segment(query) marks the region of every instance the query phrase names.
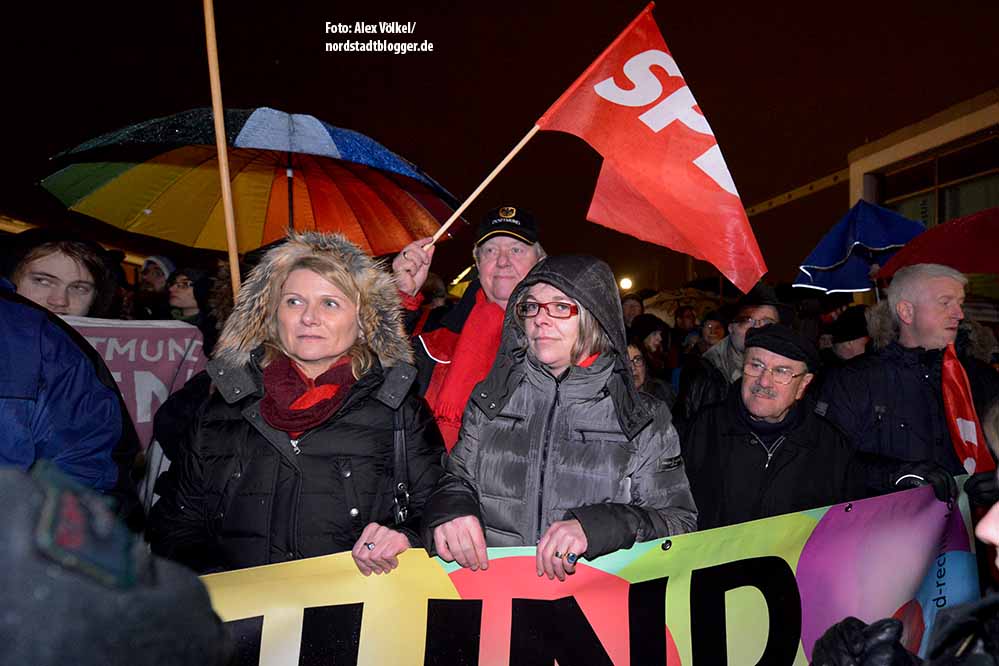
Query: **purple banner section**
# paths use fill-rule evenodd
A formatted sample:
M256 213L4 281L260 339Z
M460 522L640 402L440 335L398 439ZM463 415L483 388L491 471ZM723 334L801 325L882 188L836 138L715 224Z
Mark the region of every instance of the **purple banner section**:
M830 507L821 518L802 550L797 571L802 610L802 643L810 659L813 644L829 626L850 615L869 623L883 617L896 617L904 623L903 645L915 653L923 647L938 610L978 597L977 572L968 529L957 505L936 501L931 488L927 487L903 494L893 494ZM913 571L926 572L922 584L914 588L912 576Z
M158 407L193 375L205 367L206 360L202 352L202 335L195 326L178 321L131 321L73 317L65 317L66 321L85 337L103 358L118 384L137 430L143 449L148 447L152 439L152 420Z

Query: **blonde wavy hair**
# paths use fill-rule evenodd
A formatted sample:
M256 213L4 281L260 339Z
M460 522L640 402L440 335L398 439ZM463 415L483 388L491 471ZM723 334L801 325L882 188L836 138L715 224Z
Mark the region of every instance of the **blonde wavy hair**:
M316 255L301 258L292 263L286 268L276 271L271 278L272 288L269 292L267 338L264 342L266 352L263 362L265 366L271 362L278 352L287 355L287 351L282 344L278 329L278 310L280 305L282 288L289 275L296 270L302 269L311 271L328 281L345 294L357 308L358 337L347 353L351 359L352 373L357 380L365 375L374 365L375 354L367 343L359 315L364 305L364 294L352 275L340 262L331 257Z

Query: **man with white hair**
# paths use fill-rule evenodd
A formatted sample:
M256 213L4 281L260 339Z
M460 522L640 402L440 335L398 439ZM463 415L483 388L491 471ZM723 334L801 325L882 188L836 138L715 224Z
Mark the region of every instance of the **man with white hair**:
M531 212L512 206L503 206L488 212L477 229L473 251L478 277L469 287L458 304L442 318L438 328L421 332L414 342L415 365L418 371L417 385L434 414L448 451L456 444L464 408L475 385L486 377L498 351L504 314L510 294L520 281L545 254L538 239L537 222ZM422 300L420 290L427 278L434 251L429 238L412 242L394 259L392 267L407 310L418 311Z
M898 270L888 290L888 298L875 308L869 327L878 352L832 372L823 386L817 409L843 428L858 449L905 460L933 460L955 475L970 471L966 456L957 452L962 442L956 442L948 425L948 390L944 388L945 356L953 358L955 371L966 374L977 413L982 414L999 393L999 376L985 365L973 360L960 363L947 347L954 343L963 314L966 278L952 267L936 264L918 264Z

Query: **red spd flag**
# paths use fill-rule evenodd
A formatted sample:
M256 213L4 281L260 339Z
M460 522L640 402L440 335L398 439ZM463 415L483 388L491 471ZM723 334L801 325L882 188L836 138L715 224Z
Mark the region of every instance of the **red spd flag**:
M968 474L996 470L996 465L987 447L981 426L975 410L967 374L957 357L953 342L945 348L942 370L942 392L945 410L945 416L956 453Z
M651 243L665 246L712 263L742 291L747 292L767 270L734 184L711 129L684 80L652 17L652 2L536 123L541 129L563 131L581 137L605 158L587 217L594 222Z

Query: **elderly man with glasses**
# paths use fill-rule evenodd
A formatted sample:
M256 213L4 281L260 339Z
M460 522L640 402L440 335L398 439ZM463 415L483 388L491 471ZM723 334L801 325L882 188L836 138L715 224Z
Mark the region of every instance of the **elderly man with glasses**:
M788 307L778 300L773 289L761 283L755 287L735 305L736 315L728 325L728 336L705 352L696 366L684 370L681 377L676 406L673 411L674 419L682 440L685 434L685 427L691 423L699 411L708 405L723 401L731 388L742 376L745 338L749 330L770 324L780 323L787 319Z
M925 483L932 484L939 499L945 500L957 493L953 479L937 464L925 462L908 463L856 452L839 429L813 411L811 401L803 399L820 360L813 344L783 325L773 324L747 331L741 380L737 380L725 401L704 409L692 423L683 447L688 476L699 513L700 530L852 500Z

